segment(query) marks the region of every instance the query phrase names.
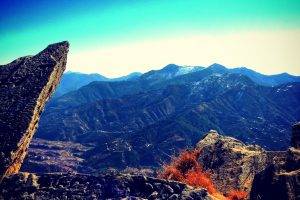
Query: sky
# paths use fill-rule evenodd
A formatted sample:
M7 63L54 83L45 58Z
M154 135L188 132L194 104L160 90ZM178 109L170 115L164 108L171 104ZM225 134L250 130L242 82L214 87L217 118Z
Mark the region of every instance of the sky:
M70 42L70 49L68 57L67 70L86 73L99 73L108 77L115 77L127 74L134 71L145 72L154 69L158 69L170 63L193 66L208 66L213 63L219 63L229 67L246 67L265 74L275 74L286 72L295 75L300 75L300 0L163 0L91 0L87 1L65 0L0 0L0 64L6 64L21 56L35 54L45 48L48 44L66 40Z

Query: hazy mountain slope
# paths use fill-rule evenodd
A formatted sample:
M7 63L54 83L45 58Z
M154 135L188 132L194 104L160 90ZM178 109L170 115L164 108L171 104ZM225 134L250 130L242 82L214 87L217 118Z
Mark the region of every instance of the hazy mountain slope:
M294 117L298 119L300 118L300 108L299 110L300 93L299 86L300 88L300 83L287 83L274 88L269 92L268 96L273 99L274 102L278 105L283 108L282 111L283 112L291 114Z
M205 67L196 66L184 67L186 66L181 66L173 64L170 64L159 70L152 70L146 73L141 76L141 79L147 80L149 81L150 79L152 83L155 83L164 80L168 80L173 78L177 76L183 75L202 70Z
M125 95L135 94L145 90L147 86L135 81L119 81L115 82L105 81L96 81L98 82L93 82L75 91L70 92L58 98L52 99L47 106L47 108L51 108L55 109L60 108L65 108L78 106L84 104L91 103L98 100L105 99L117 99Z
M88 85L84 86L79 89L75 91L70 92L58 98L52 99L49 103L47 107L60 107L58 108L77 106L83 104L92 102L96 100L103 99L114 99L119 98L126 95L136 94L143 91L155 90L164 88L169 85L180 84L184 84L188 83L192 81L200 80L205 77L214 74L225 74L227 69L223 66L216 64L204 69L200 67L191 67L183 73L181 75L181 68L187 68L171 64L167 66L160 70L154 70L146 73L141 76L136 78L132 80L122 81L97 81L93 82Z
M247 76L255 82L262 85L269 86L275 86L291 82L300 82L300 76L294 76L287 73L283 73L274 75L264 75L253 70L245 68L246 67L243 67L239 68L229 69L230 73L235 73L242 74Z
M58 106L45 111L45 115L43 117L45 123L41 122L40 131L42 136L57 139L68 139L90 131L95 131L99 130L112 132L117 131L135 131L155 122L165 118L183 107L185 103L184 100L185 88L180 89L180 86L176 86L177 90L170 92L169 87L165 90L156 90L138 94L125 96L119 99L104 99L68 108L59 108ZM51 132L54 127L56 128L56 134L52 136Z
M138 72L134 72L127 75L116 78L108 78L97 73L87 74L76 72L68 72L63 75L63 76L59 86L57 89L53 98L57 98L69 92L75 91L76 90L82 87L87 85L92 82L97 81L107 81L111 82L120 81L126 81L135 80L139 78L142 74L143 73Z
M57 91L56 90L55 98L59 97L69 92L74 91L82 87L87 85L92 82L97 81L117 82L120 81L135 81L140 79L149 82L156 82L153 80L162 81L160 80L170 79L176 76L179 76L185 74L194 72L203 69L203 67L185 67L179 66L171 64L159 70L153 70L144 74L138 72L134 72L127 75L115 78L108 78L103 76L99 74L86 74L82 73L72 72L65 73Z
M138 79L142 74L143 73L137 72L133 72L127 75L116 78L109 79L109 81L126 81L130 80L130 81Z
M288 91L292 87L291 95L287 96L281 94L288 92L278 87L280 95L272 95L275 88L263 87L254 83L248 78L242 75L230 74L223 75L212 75L202 78L198 81L193 81L184 85L170 85L163 89L146 91L114 99L104 99L68 108L56 106L57 107L48 107L43 116L40 124L39 133L40 137L55 139L73 139L82 134L98 131L117 132L137 132L144 128L143 132L147 132L153 130L163 134L169 134L167 128L170 122L171 130L181 132L181 128L187 134L191 133L200 135L209 129L214 128L220 132L225 134L237 136L247 142L255 142L269 148L278 148L285 147L288 143L288 134L287 127L294 121L298 120L297 109L299 110L299 92L300 84L293 83L285 87ZM267 141L272 138L273 142Z
M274 75L266 75L253 71L255 70L248 69L244 67L240 68L227 68L221 64L215 63L211 65L201 70L192 71L192 72L175 77L173 79L167 80L162 80L161 79L160 84L166 84L166 82L179 83L183 83L199 79L199 77L204 77L210 74L219 74L219 75L228 73L229 74L239 74L244 75L251 79L254 82L260 85L265 86L276 86L292 82L300 82L300 76L295 76L285 73Z
M94 81L104 81L109 80L109 79L99 74L86 74L74 72L68 72L64 74L61 81L54 95L54 98L61 96L66 93L76 90L83 86L88 84Z
M201 138L203 133L207 132L211 129L215 129L224 134L236 137L244 142L258 144L268 149L282 149L289 145L289 128L292 123L300 119L300 83L290 83L273 87L267 87L252 81L250 77L240 74L230 73L228 68L218 64L214 64L209 67L178 75L178 71L181 67L174 65L169 65L161 70L151 71L131 81L118 81L114 82L102 81L93 82L75 91L66 94L49 102L42 117L38 133L38 137L54 140L70 140L83 143L95 143L96 148L86 152L85 157L88 163L97 168L108 166L114 166L120 168L128 166L155 166L169 159L171 155L179 150L193 145Z
M170 158L170 156L182 149L193 146L202 136L203 134L211 129L215 129L227 135L234 136L248 143L260 144L269 149L282 149L289 145L290 131L289 132L290 124L300 119L288 114L285 108L273 103L278 100L269 97L271 89L252 84L248 84L233 75L228 75L228 77L209 77L211 85L206 88L202 85L198 83L200 89L206 94L196 106L190 105L166 118L145 127L138 131L129 132L99 133L93 133L89 138L82 136L89 141L95 140L99 141L97 147L86 154L86 160L96 168L111 165L116 167L135 166L158 166ZM292 99L299 99L300 93L292 93ZM300 84L291 84L297 91L300 89ZM110 159L110 156L120 158L117 163ZM289 104L289 97L285 96L284 103ZM201 98L197 92L194 97L190 96L192 98ZM227 90L228 85L222 83L232 81ZM222 90L224 90L220 95L216 95ZM219 86L211 87L217 83ZM208 80L204 80L206 86ZM299 101L296 109L299 109Z
M148 72L143 74L138 72L134 72L122 77L114 78L107 78L101 75L97 74L86 74L71 72L64 74L63 78L55 94L54 98L59 97L69 92L74 91L94 81L106 81L110 82L125 81L138 81L137 84L141 84L145 86L156 85L156 87L159 85L163 85L169 82L175 82L179 83L183 82L187 78L190 82L194 77L198 80L200 76L206 76L207 73L212 74L222 74L229 73L242 74L248 77L255 82L261 85L268 86L274 86L291 82L300 82L300 76L293 76L286 73L275 75L265 75L246 68L246 67L229 69L222 65L215 63L206 68L198 66L181 66L173 64L170 64L159 70L152 70ZM99 88L95 88L96 90L101 89L101 83Z

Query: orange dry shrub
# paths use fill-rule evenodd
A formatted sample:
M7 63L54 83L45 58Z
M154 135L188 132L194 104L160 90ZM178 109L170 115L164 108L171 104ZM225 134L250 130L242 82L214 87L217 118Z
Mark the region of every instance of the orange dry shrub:
M197 187L202 187L207 189L210 194L218 193L218 192L208 174L204 172L203 171L201 166L197 160L200 154L200 151L193 150L188 150L181 152L181 153L177 158L173 158L171 163L169 165L165 165L163 166L163 170L159 175L160 178L171 180L180 181L192 186Z
M159 178L178 181L185 183L194 187L201 187L206 189L215 199L224 200L242 200L246 199L247 193L242 191L234 190L228 194L227 198L217 190L210 177L208 173L204 172L199 162L197 161L200 154L200 150L186 150L181 152L179 156L173 158L170 164L164 165L162 171L158 175Z
M196 187L201 187L206 188L209 193L212 194L217 193L217 191L213 183L207 174L204 173L200 171L189 171L186 176L186 178L185 182L189 185Z
M229 200L245 200L247 197L247 192L239 190L231 190L228 194L227 196Z
M164 168L164 172L165 173L161 174L161 178L171 180L179 181L183 181L184 179L184 177L183 177L181 172L179 170L172 166L167 166Z

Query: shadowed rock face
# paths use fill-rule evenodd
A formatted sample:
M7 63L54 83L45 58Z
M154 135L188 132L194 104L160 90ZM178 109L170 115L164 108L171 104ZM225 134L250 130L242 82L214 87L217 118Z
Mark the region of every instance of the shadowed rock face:
M0 67L0 100L1 104L0 109L0 180L2 180L4 176L18 172L25 156L30 142L36 130L41 112L43 109L46 102L56 87L60 80L61 76L65 69L67 60L67 56L69 45L67 41L55 44L49 45L46 49L34 56L23 57L16 60L9 64Z
M269 199L288 200L295 200L300 199L300 150L292 147L288 150L286 160L284 163L276 163L269 166L263 171L259 173L255 176L251 190L250 197L251 200Z
M300 145L300 139L299 135L300 131L300 121L292 127L292 137L291 141L292 147L288 149L284 162L278 162L270 165L264 170L256 175L255 176L251 190L250 197L251 200L269 199L288 200L295 200L300 199Z

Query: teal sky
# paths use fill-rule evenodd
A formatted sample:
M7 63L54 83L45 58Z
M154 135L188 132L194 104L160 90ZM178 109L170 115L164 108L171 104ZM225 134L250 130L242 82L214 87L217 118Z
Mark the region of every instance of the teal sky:
M30 54L35 54L49 44L67 39L71 44L68 66L68 70L87 72L97 72L109 76L115 76L134 71L145 71L169 63L192 65L207 65L211 62L218 62L232 66L247 66L261 72L269 74L286 71L293 74L300 74L300 60L297 54L300 50L300 0L294 0L179 0L168 1L164 0L156 0L99 1L94 0L86 1L71 1L67 0L51 1L8 0L0 2L1 11L0 16L0 64L5 64L18 57ZM255 47L261 53L266 55L255 55ZM246 51L249 45L250 50L241 55L241 50ZM270 49L270 45L276 46Z

